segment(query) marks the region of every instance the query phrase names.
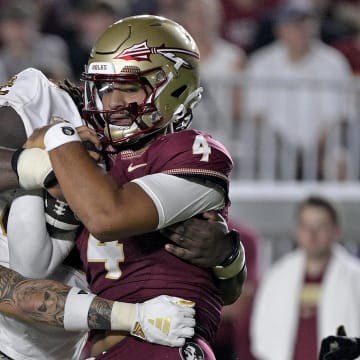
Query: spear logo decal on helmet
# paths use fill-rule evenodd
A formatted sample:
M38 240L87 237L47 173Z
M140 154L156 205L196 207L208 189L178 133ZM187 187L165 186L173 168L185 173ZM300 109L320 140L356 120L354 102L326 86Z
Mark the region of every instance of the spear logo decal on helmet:
M191 65L181 58L175 55L179 53L195 57L195 58L199 59L199 54L195 52L184 49L178 48L166 48L164 44L159 47L149 47L146 40L141 43L135 44L128 48L123 50L120 54L113 58L116 59L120 59L128 61L146 61L151 62L150 55L153 54L159 54L164 56L176 64L180 64L187 68L191 68Z

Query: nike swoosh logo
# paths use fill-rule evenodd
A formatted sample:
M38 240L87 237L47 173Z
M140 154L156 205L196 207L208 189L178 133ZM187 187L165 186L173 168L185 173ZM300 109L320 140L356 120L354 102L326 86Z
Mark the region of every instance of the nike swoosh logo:
M128 167L128 172L131 172L139 168L143 167L147 165L147 163L137 164L139 165L134 165L131 163Z

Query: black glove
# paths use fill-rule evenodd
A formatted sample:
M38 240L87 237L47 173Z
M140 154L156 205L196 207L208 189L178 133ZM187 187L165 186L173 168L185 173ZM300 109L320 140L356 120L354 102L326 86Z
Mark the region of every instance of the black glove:
M344 329L341 325L337 332L337 336L329 336L323 339L321 343L321 347L320 351L319 360L352 360L357 358L360 354L360 338L347 337Z

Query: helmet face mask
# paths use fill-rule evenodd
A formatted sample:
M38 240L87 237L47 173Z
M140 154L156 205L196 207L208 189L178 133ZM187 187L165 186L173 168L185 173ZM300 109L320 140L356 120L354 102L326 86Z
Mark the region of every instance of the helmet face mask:
M142 15L123 19L109 27L100 37L93 49L86 70L81 77L85 82L85 99L84 118L102 137L102 141L116 146L134 144L145 137L149 137L154 134L182 130L189 126L192 116L192 109L200 99L199 74L198 68L199 58L198 50L195 42L182 26L170 20L158 16ZM142 102L128 104L113 110L104 110L102 102L103 95L122 85L135 83L144 89L146 96ZM114 113L126 113L131 120L131 124L120 125L111 120Z
M92 79L87 81L86 88L89 100L85 112L85 119L102 137L103 143L117 144L119 139L130 143L134 137L139 136L147 132L151 132L152 128L157 124L161 117L155 118L156 108L153 104L149 103L149 97L146 95L141 103L132 102L124 106L118 106L114 109L109 109L105 110L103 106L103 98L107 93L111 92L120 87L137 84L146 94L150 94L149 86L146 86L141 79L130 76L126 78L122 77L106 75L107 76L99 76L96 75L87 77ZM131 119L131 123L121 125L111 118L116 115L120 115ZM150 115L156 121L149 121Z

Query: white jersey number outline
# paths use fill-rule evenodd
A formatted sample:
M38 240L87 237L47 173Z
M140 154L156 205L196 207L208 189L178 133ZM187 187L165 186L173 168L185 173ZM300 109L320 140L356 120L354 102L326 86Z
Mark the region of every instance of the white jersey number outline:
M211 153L211 148L203 135L196 135L192 148L192 151L194 155L202 155L200 161L209 161L209 156Z
M124 254L123 245L116 240L115 241L103 242L100 241L90 234L89 236L88 243L87 256L88 262L103 262L104 266L107 271L106 278L115 280L120 278L122 274L120 267L120 263L124 262L125 258Z
M87 256L88 262L104 262L104 266L107 271L106 278L113 279L119 279L122 273L119 264L125 261L123 248L123 244L119 243L117 240L108 242L101 242L92 235L90 233L88 241L88 245ZM200 161L209 161L209 156L211 153L211 149L207 141L203 135L197 135L195 138L192 149L194 155L202 155Z

